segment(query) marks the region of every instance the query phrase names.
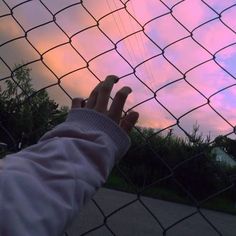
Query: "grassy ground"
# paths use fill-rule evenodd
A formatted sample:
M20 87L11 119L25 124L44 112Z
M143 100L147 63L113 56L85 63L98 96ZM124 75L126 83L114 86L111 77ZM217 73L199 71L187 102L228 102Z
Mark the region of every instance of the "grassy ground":
M122 177L113 172L112 173L104 186L105 187L122 191L130 193L135 193L136 195L139 191L143 197L144 196L159 199L183 204L192 205L190 200L180 195L174 191L170 189L158 187L152 187L140 192L141 191L137 189L137 187L130 184ZM231 214L236 215L236 200L234 201L231 200L223 196L219 196L208 201L199 207L203 208L219 211ZM5 152L0 152L0 158L4 157L7 153Z
M178 203L190 205L193 205L189 199L185 198L174 191L170 189L162 188L158 187L153 187L145 190L140 193L142 194L140 195L149 197ZM218 196L199 206L202 208L219 211L222 212L230 214L236 215L236 201L234 202L231 200L223 196ZM104 186L104 187L114 189L121 191L132 193L138 193L138 189L130 184L121 177L113 173L112 173Z

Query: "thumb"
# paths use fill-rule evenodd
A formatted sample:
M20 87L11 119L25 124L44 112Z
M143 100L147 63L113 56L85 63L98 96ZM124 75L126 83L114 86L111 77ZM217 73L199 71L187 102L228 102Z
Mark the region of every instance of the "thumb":
M81 108L82 106L82 102L83 104L84 99L80 98L74 98L72 101L71 109L72 107L72 109L77 108Z

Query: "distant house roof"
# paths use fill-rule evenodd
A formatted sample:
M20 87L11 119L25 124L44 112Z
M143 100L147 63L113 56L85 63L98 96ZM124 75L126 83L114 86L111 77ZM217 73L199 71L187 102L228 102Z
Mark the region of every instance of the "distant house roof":
M225 152L219 147L216 147L212 149L212 153L216 155L216 161L223 162L223 163L228 165L232 167L236 166L236 161L232 158L233 157L229 155Z

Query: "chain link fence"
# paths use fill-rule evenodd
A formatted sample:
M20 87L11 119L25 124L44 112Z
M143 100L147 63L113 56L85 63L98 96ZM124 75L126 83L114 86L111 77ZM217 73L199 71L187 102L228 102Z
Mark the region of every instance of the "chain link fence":
M121 84L131 84L134 96L125 108L124 114L132 109L140 111L141 121L140 125L149 126L154 129L144 128L137 126L131 136L133 144L128 154L114 169L106 185L110 187L136 194L136 199L126 203L111 212L107 213L94 198L93 202L104 219L102 224L93 226L81 235L95 235L100 228L105 227L110 235L119 235L109 224L109 219L128 207L138 203L155 222L164 236L184 221L190 220L197 215L209 226L216 235L224 235L215 223L201 210L205 207L219 210L221 200L226 198L223 210L235 214L235 167L215 161L212 149L221 146L227 151L233 153L236 115L230 105L233 101L235 93L235 72L232 65L236 42L236 27L233 17L236 10L235 1L180 1L102 0L97 2L90 0L77 1L15 0L0 0L0 57L1 113L0 118L1 140L1 153L14 152L37 141L38 137L65 119L67 107L58 108L57 104L48 98L46 91L58 102L67 106L78 90L81 96L89 95L84 90L102 80L107 72L117 72ZM143 195L151 197L178 202L194 206L194 211L179 218L168 225L162 222L153 210L143 199ZM221 110L215 101L224 102L222 96L227 97L228 104L223 105L228 112ZM23 122L18 124L24 114L31 114ZM212 135L207 136L208 130L216 128ZM29 80L30 67L35 75ZM204 122L199 126L194 124L198 119ZM16 126L21 127L20 131L16 133ZM185 14L182 9L188 9ZM226 147L225 142L231 143ZM33 114L37 114L37 120Z

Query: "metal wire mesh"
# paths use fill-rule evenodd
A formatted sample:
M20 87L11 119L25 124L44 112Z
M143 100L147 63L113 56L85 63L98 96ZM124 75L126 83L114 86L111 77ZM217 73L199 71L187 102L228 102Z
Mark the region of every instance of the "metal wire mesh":
M141 107L151 101L157 104L171 118L171 122L163 126L153 134L149 135L144 134L142 129L136 128L137 133L142 138L144 145L133 147L129 153L138 153L147 148L154 164L162 167L163 172L150 182L145 181L145 176L141 179L142 187L136 185L123 165L117 165L115 169L124 181L133 186L137 195L136 199L127 203L107 215L97 201L92 200L104 218L104 224L96 225L82 235L88 235L104 226L113 235L118 235L106 222L118 212L135 203L139 203L154 220L164 235L184 221L198 215L212 228L216 235L223 235L215 223L210 220L204 213L201 208L205 203L219 195L235 188L234 179L227 181L222 184L220 179L218 188L198 198L194 193L191 188L183 183L179 170L190 163L201 165L201 161L205 158L205 148L201 147L196 154L191 154L186 158L172 165L167 161L165 153L160 154L152 145L153 138L163 132L168 132L173 128L177 128L192 144L196 141L184 124L184 119L194 112L200 112L206 108L228 125L228 132L222 134L226 137L235 134L235 124L212 104L213 98L235 87L235 75L219 62L219 55L236 45L236 28L228 21L224 19L224 14L235 9L236 4L223 4L221 8L215 9L209 1L200 0L205 11L209 11L213 14L196 25L185 25L188 23L175 14L177 9L184 4L193 4L188 1L155 1L158 7L165 10L154 13L147 19L139 17L135 9L136 5L145 2L129 0L105 1L99 3L106 6L107 11L98 15L91 6L94 4L85 0L59 3L53 12L49 1L38 0L14 1L1 0L0 22L2 26L10 21L19 28L18 33L4 39L0 43L0 50L2 50L0 57L0 66L7 72L0 76L0 81L12 80L16 83L15 74L20 68L31 67L38 63L49 72L53 82L49 85L43 86L32 94L28 94L21 86L20 88L27 98L19 103L31 103L31 98L41 91L55 87L59 88L69 100L73 99L70 93L64 86L63 81L66 77L85 70L93 76L95 81L104 80L92 64L96 61L101 69L103 65L102 59L104 55L118 55L120 60L129 68L120 76L120 80L131 77L147 90L150 95L129 107L124 112ZM166 181L171 181L171 186L176 186L188 199L191 204L195 206L195 211L179 219L167 226L163 224L142 198L148 190ZM234 81L208 94L208 95L191 80L191 74L208 63L214 64L220 72L224 73ZM164 103L160 93L171 87L187 86L202 98L202 102L188 108L184 111L176 114L174 104ZM199 37L201 29L208 26L214 21L232 35L231 40L218 45L218 48L208 48ZM75 67L71 67L68 71L58 73L57 68L52 66L46 59L51 53L64 47L69 47L72 52L78 56L80 64ZM88 33L92 30L96 31L97 37L108 42L109 47L95 49L89 57L84 53L83 49L76 46L74 42L80 35ZM148 31L148 27L156 27L157 22L164 22L168 19L172 21L176 28L181 27L184 34L176 36L174 33L165 45L160 42ZM2 54L6 47L14 48L15 43L24 39L25 50L33 50L34 56L29 58L23 58L24 62L16 69L12 64L6 53ZM156 75L150 63L157 59L158 57L171 68L177 71L174 77L157 88L154 84ZM33 40L32 35L36 32L40 35L48 25L53 26L65 38L60 42L51 42L47 48L43 50L39 49L37 40ZM89 24L81 25L78 29L66 30L60 20L61 16L76 7L80 15L84 15L91 20ZM178 57L186 56L184 49L190 44L197 49L193 51L194 63L187 64L190 58L186 57L185 64L178 64L178 59L172 57L172 49L177 45L181 45ZM44 19L30 23L22 20L22 11L26 6L34 12L32 16L36 13L45 15ZM19 140L15 140L8 127L4 127L0 119L0 129L9 137L14 150L17 150ZM155 49L155 53L151 55L144 55L141 60L136 55L136 50L141 54L146 54L143 36ZM103 25L105 21L119 32L116 37L112 37L107 29ZM136 42L136 48L132 45L131 38ZM196 52L204 53L208 56L200 56ZM125 25L129 23L131 25L129 29ZM144 72L140 74L140 67ZM223 171L220 176L224 178ZM72 26L77 22L71 22ZM123 16L127 20L122 20ZM126 52L122 52L122 47ZM146 80L142 75L146 76Z

